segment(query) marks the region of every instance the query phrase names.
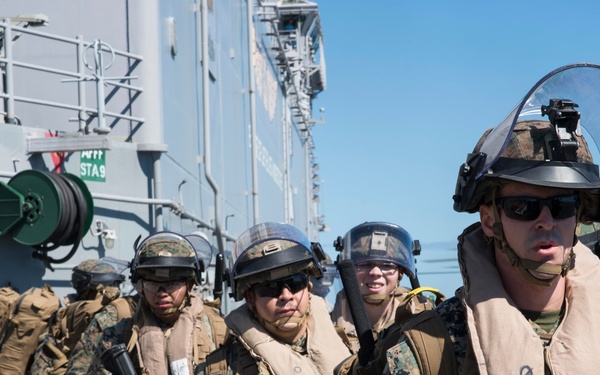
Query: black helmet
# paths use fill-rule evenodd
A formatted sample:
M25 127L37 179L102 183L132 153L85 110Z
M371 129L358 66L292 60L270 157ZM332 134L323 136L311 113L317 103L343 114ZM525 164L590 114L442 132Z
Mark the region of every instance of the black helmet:
M472 153L467 156L467 161L460 167L454 198L454 209L459 212L476 212L492 186L496 186L503 180L519 182L533 185L582 191L600 189L598 166L594 164L581 128L582 126L596 140L600 139L600 115L600 105L597 101L600 93L600 65L588 64L574 64L557 69L541 79L507 117L496 127L485 132ZM587 221L599 218L595 208L584 215Z
M240 235L235 242L230 261L230 284L236 301L243 299L246 291L251 285L296 274L303 271L318 278L322 277L322 267L319 261L324 258L324 253L316 254L312 251L318 247L313 246L304 234L298 229L288 224L267 222L252 227Z
M136 248L135 256L131 263L131 278L133 283L137 282L140 278L146 275L151 275L163 278L182 278L193 279L196 283L200 283L200 274L204 271L204 267L202 263L198 258L196 250L190 241L183 236L174 232L166 231L162 231L151 235L144 239Z
M415 274L415 269L413 253L413 240L409 233L401 227L395 224L384 222L366 222L352 228L345 234L344 238L338 237L334 244L337 250L341 252L340 259L351 259L354 265L367 261L380 261L393 263L401 267L403 273L407 274L409 277L414 278Z

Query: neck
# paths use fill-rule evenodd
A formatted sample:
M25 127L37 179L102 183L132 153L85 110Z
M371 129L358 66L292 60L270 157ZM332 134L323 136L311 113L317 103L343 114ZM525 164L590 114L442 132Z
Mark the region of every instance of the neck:
M179 317L180 313L181 312L177 311L173 313L168 315L162 316L154 314L159 324L163 324L171 326L175 324Z
M386 301L378 305L369 303L365 303L365 309L367 313L367 316L372 327L374 327L380 319L384 316L388 309L391 309L393 296Z
M298 339L306 332L307 324L305 320L304 323L296 330L289 330L291 331L283 330L278 330L274 332L270 328L269 330L275 338L279 341L284 343L291 344Z
M505 255L496 249L495 255L499 273L503 286L518 308L526 310L539 312L560 310L564 302L566 281L564 277L559 276L554 279L549 286L540 286L526 280L519 272L516 268L510 265Z

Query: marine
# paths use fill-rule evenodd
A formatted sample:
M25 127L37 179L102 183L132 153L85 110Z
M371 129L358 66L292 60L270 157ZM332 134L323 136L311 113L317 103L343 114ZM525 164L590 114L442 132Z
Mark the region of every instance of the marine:
M109 373L114 367L116 358L109 356L103 356L107 350L121 344L125 346L132 365L136 372L160 375L194 374L196 367L204 362L207 355L221 345L225 337L225 324L218 310L204 305L203 300L194 293L194 286L200 283L204 265L190 241L178 233L167 231L153 233L135 246L136 252L130 267L132 282L140 295L140 299L134 316L122 320L114 326L104 329L98 344L94 346L92 362L86 373L91 374Z
M46 334L40 338L41 343L36 349L29 374L46 374L51 373L57 375L65 373L68 360L73 349L79 338L95 314L106 305L119 298L120 294L119 286L124 281L124 277L121 273L124 267L119 267L119 261L113 258L102 258L85 260L73 268L71 283L77 293L66 296L64 300L67 304L56 312L49 324Z
M287 374L291 373L314 374L329 374L337 364L350 354L330 321L325 299L310 293L310 276L322 277L323 268L320 262L326 258L318 246L312 245L301 231L288 224L267 222L251 227L236 240L232 253L229 283L236 301L246 300L244 304L230 313L226 318L228 329L228 338L223 346L209 356L203 374Z

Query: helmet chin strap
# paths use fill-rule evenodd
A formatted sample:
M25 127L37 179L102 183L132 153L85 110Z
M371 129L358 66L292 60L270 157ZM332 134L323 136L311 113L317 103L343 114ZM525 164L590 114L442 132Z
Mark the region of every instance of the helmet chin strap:
M395 296L396 289L397 287L390 293L388 294L375 294L363 295L362 298L365 303L378 306L383 304L385 303Z
M562 265L551 264L525 259L519 258L515 252L510 246L506 240L503 233L503 229L498 209L495 203L495 192L494 190L492 202L495 221L492 228L494 235L493 239L495 247L500 249L506 256L512 266L516 268L525 279L537 285L544 286L549 286L558 275L565 277L572 266L575 258L575 254L571 248L569 255ZM534 276L532 272L544 273L553 276L550 278L539 278ZM573 246L578 241L575 235Z

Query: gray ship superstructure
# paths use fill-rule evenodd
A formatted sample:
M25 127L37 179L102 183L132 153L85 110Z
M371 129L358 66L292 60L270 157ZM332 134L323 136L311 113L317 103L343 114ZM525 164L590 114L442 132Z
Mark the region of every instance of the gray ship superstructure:
M321 121L313 118L312 100L326 87L323 41L318 5L310 1L138 0L124 1L90 0L85 2L28 0L11 0L2 2L0 28L0 98L0 245L3 255L0 265L0 285L10 283L21 290L48 283L61 295L71 292L71 269L82 260L110 256L127 261L132 259L135 238L160 230L173 230L184 234L201 230L219 253L226 254L238 234L257 222L271 221L294 224L314 242L325 225L318 209L318 168L311 128Z

